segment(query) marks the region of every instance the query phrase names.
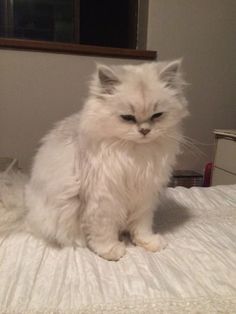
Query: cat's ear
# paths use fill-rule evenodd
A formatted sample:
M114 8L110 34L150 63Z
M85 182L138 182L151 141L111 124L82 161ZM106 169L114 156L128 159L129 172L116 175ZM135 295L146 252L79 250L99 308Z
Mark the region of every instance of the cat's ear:
M97 69L98 77L100 85L101 86L104 93L111 94L113 93L116 85L120 84L120 81L117 75L114 71L114 70L107 66L103 65L97 65Z
M165 82L166 87L172 88L173 89L177 89L181 88L184 83L182 76L181 66L182 60L183 59L178 59L167 64L161 71L159 75L160 79L164 82Z

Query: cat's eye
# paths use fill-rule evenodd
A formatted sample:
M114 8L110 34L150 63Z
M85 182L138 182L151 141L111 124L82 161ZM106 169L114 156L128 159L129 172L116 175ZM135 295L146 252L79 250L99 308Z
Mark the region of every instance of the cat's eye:
M130 122L134 122L135 124L136 120L135 116L131 115L121 115L120 117L124 120Z
M154 120L162 116L163 114L163 112L158 112L160 113L156 113L152 115L151 120Z

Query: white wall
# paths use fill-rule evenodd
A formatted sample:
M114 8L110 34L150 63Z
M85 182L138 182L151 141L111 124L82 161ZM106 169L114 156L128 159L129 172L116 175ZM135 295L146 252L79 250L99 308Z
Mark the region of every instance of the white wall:
M22 51L4 50L0 50L0 156L5 156L16 157L19 161L21 167L26 168L30 165L32 157L37 147L39 139L51 128L53 123L78 110L87 94L87 83L92 72L94 71L96 62L107 64L135 63L140 61L131 60L123 60L111 58L97 58L73 55L66 55L62 54Z
M190 106L191 117L185 122L186 135L201 142L208 143L213 143L213 137L212 132L214 128L236 128L236 64L235 60L236 54L236 0L149 0L148 48L157 50L159 55L159 60L184 57L183 65L187 80L190 84L187 89L187 93ZM201 170L206 162L211 161L213 152L213 146L199 146L204 154L196 157L192 154L187 152L180 158L180 167L191 168Z

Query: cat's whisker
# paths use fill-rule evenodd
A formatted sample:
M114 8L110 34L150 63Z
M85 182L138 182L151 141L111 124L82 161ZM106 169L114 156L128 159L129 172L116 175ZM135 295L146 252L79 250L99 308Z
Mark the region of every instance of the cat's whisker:
M216 144L212 143L204 143L190 137L186 136L183 135L183 138L190 141L192 143L197 144L195 145L209 146L213 146Z
M206 156L206 154L195 144L191 141L191 140L184 137L179 138L166 134L166 136L174 140L179 143L182 147L186 149L195 156L200 157Z
M198 147L194 144L190 142L186 141L183 141L179 143L185 148L188 149L189 152L198 157L201 157L206 154Z

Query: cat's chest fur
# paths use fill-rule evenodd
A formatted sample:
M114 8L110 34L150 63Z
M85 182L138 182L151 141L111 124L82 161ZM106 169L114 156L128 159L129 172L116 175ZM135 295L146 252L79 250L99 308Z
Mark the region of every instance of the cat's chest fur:
M84 181L87 186L84 186L84 191L89 190L93 190L97 192L101 189L101 193L114 195L117 199L130 203L148 202L158 192L163 183L169 175L168 171L165 173L164 169L169 170L165 163L167 162L166 152L162 145L154 143L148 144L131 144L131 145L119 143L104 143L90 151L87 158L88 164L82 168L84 178L88 179Z

